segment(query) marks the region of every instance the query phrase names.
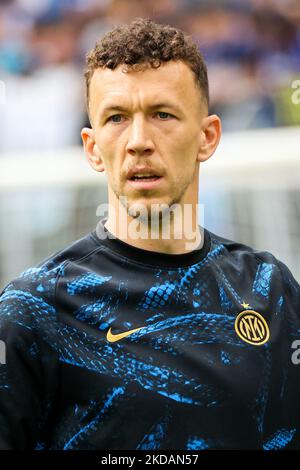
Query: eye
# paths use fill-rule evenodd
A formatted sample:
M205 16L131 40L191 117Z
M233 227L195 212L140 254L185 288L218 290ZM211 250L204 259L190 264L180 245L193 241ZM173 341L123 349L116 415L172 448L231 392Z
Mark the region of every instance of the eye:
M107 122L120 123L121 121L122 120L118 118L122 118L122 115L120 114L116 114L111 116L107 119Z
M156 113L161 116L159 117L163 118L161 119L164 120L170 117L174 117L169 113L165 112L160 112Z

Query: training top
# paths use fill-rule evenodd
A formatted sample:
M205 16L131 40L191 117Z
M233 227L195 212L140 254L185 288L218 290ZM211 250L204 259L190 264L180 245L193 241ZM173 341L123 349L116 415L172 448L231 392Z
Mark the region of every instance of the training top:
M1 351L0 378L0 449L138 450L263 449L300 449L300 287L286 265L271 254L221 237L203 227L203 246L183 254L166 254L137 248L113 236L104 226L107 219L103 218L94 230L76 242L23 273L7 285L0 295L0 329Z

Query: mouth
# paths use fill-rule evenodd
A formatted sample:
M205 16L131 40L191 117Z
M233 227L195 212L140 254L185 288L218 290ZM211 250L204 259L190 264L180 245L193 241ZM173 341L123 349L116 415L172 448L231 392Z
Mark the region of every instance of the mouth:
M162 180L164 178L162 177L157 175L141 176L136 175L128 179L128 181L131 186L136 189L152 189L158 186Z

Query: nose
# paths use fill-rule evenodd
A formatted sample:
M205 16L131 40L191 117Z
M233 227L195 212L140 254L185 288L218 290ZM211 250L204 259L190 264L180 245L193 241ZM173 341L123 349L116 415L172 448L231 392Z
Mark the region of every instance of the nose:
M128 141L126 147L126 151L130 154L134 156L147 155L151 155L154 150L154 144L149 132L147 125L143 116L139 115L134 117L130 126L129 130L129 134Z

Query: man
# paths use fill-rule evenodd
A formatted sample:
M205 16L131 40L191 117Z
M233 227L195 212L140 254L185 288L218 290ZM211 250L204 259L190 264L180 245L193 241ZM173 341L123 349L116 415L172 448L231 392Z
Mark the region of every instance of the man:
M223 238L197 225L197 211L199 166L213 154L220 140L221 126L218 116L208 114L209 99L206 66L194 43L179 30L138 18L129 25L119 26L102 38L88 56L86 73L88 105L91 127L82 129L82 137L88 160L94 169L107 174L109 201L108 216L101 219L96 230L24 273L8 285L0 297L0 336L6 347L6 362L0 368L0 441L2 449L184 449L261 449L298 448L300 444L300 402L298 398L299 372L296 347L300 334L300 288L287 267L272 255Z

